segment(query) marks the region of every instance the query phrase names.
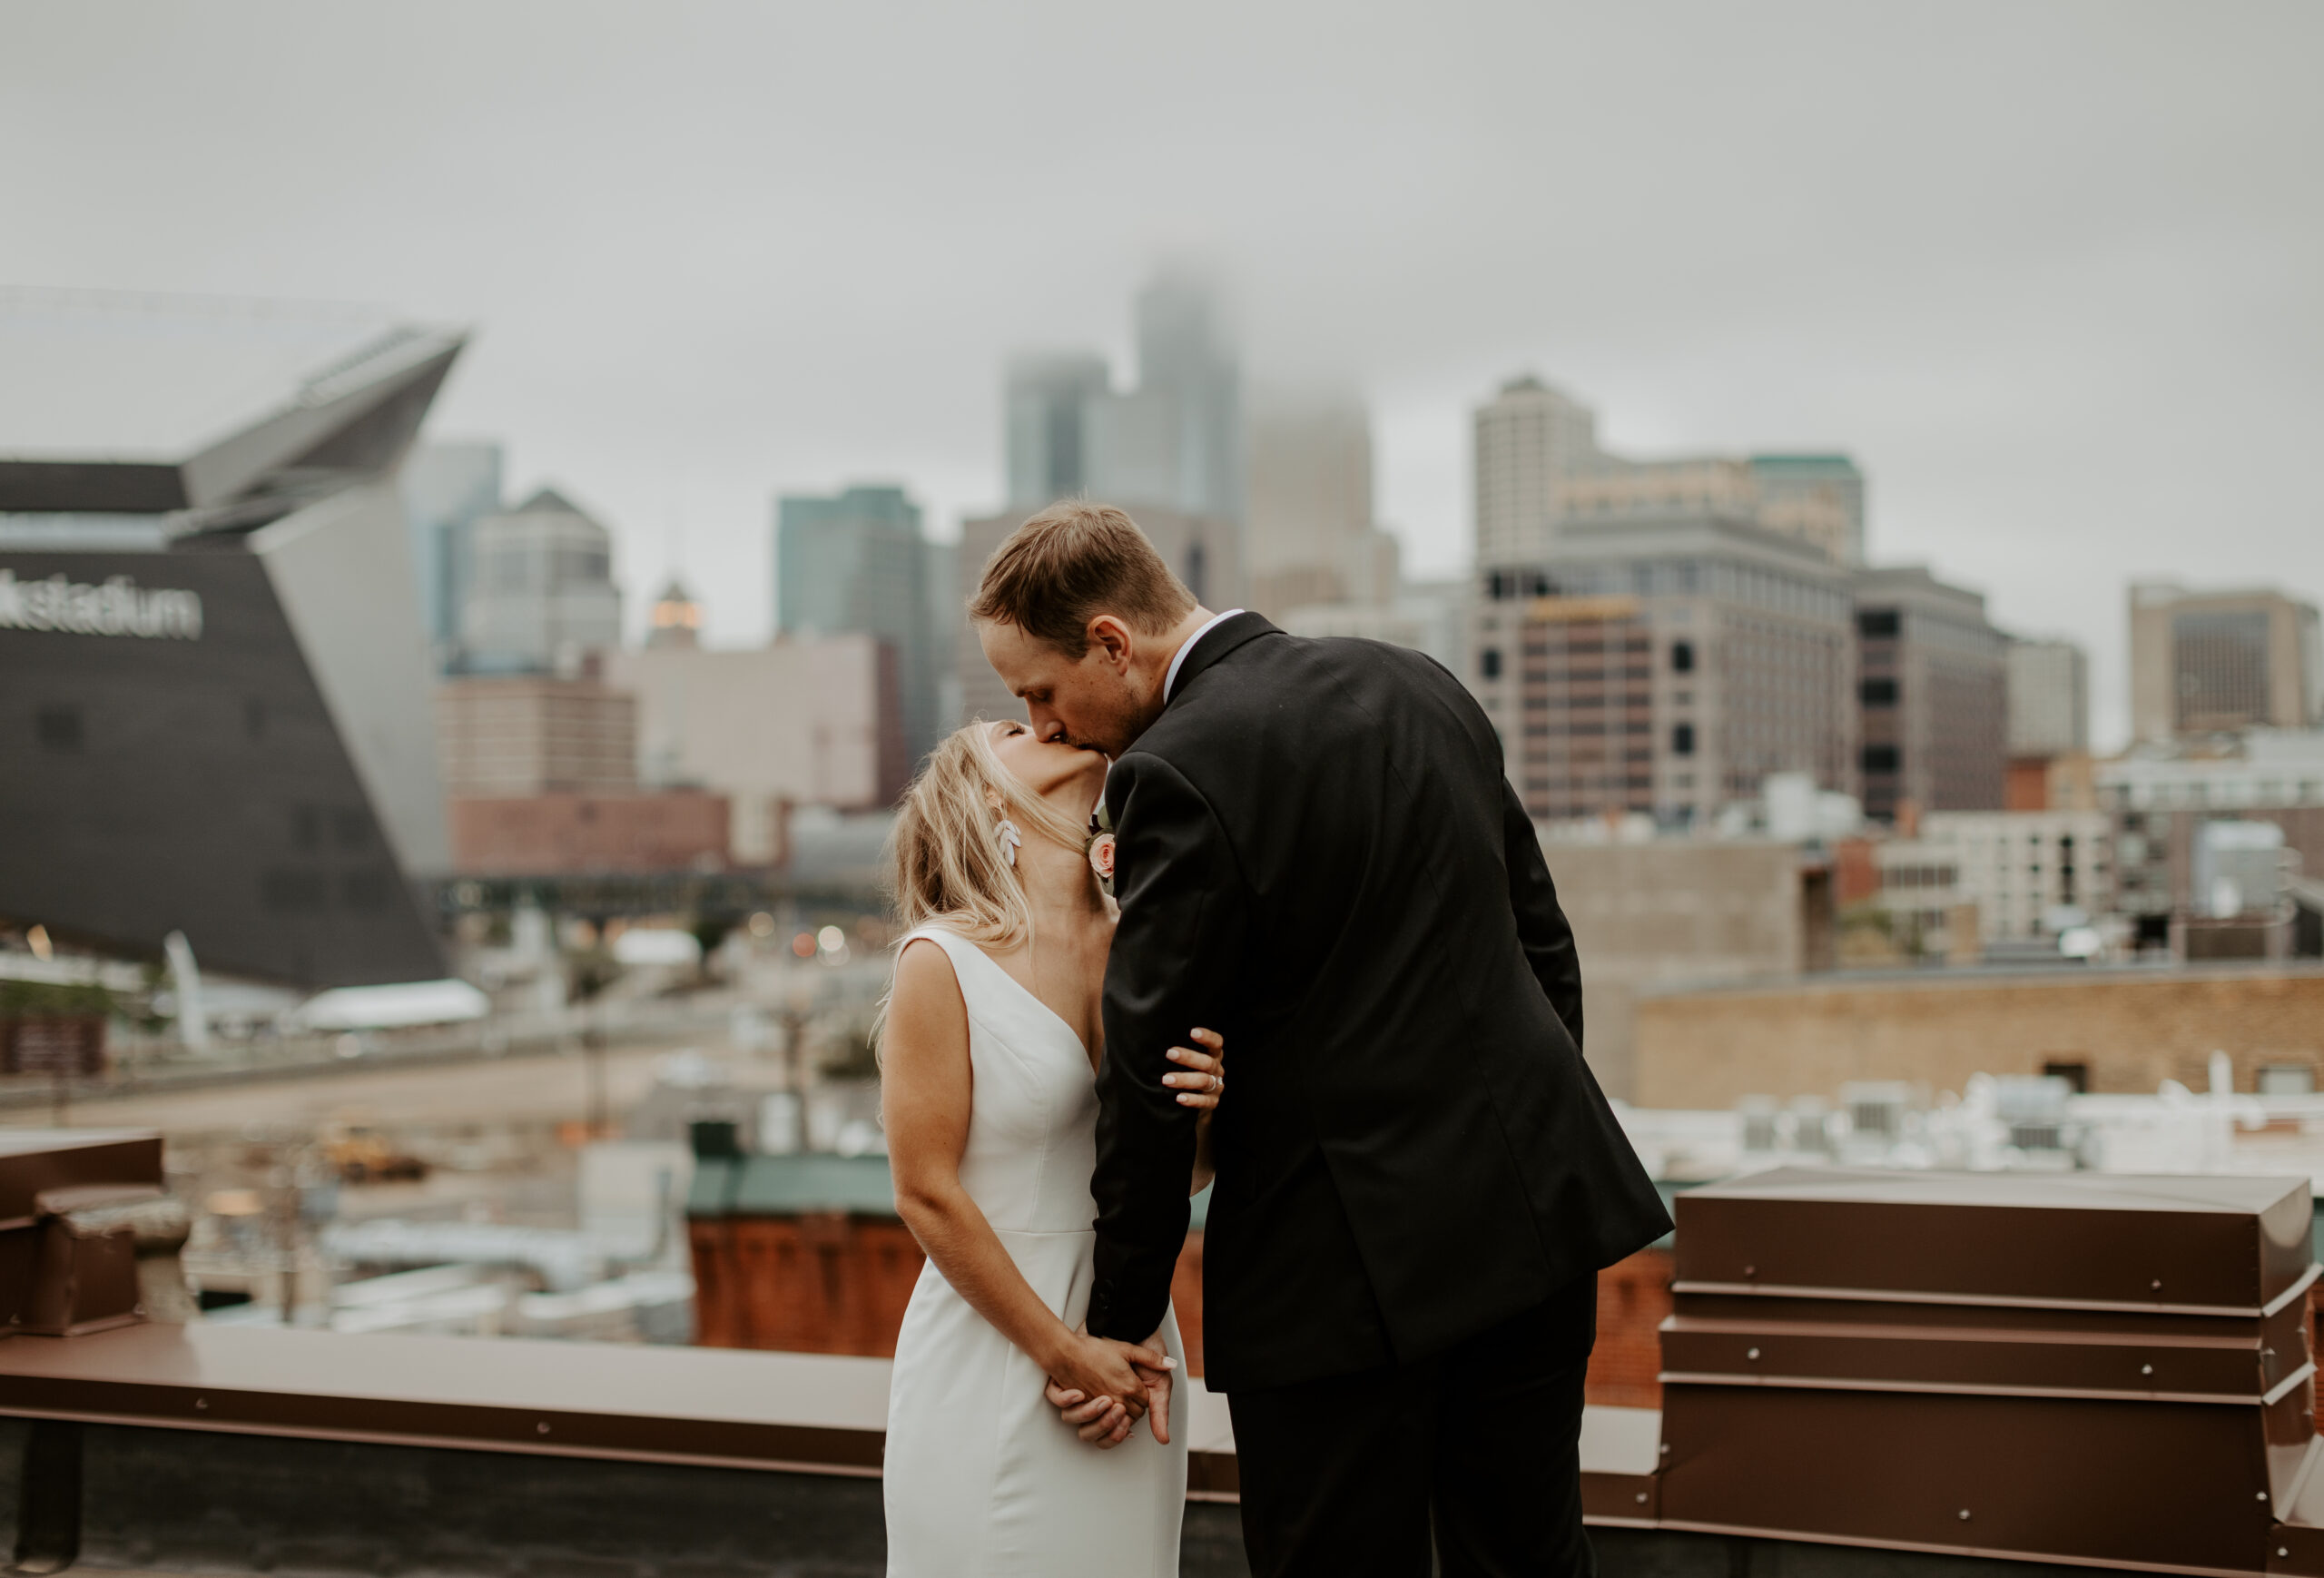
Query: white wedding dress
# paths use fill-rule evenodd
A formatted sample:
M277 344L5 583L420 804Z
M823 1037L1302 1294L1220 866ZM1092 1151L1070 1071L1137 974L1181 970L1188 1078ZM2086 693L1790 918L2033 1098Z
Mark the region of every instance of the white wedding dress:
M1107 1451L1084 1444L1043 1398L1044 1373L959 1297L931 1261L923 1268L901 1325L893 1366L885 1449L884 1487L891 1578L1041 1577L1177 1578L1186 1483L1187 1386L1173 1387L1169 1446L1158 1445L1142 1420L1126 1443ZM945 948L960 988L970 1024L973 1106L959 1177L1034 1291L1070 1327L1083 1320L1092 1279L1096 1085L1084 1045L1059 1017L973 943L939 927L914 932ZM1165 1348L1184 1362L1174 1317L1165 1315Z

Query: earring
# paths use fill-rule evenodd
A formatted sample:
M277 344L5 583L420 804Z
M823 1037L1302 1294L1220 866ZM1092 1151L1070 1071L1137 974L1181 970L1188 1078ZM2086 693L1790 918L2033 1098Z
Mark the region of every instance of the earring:
M1013 821L1003 817L996 830L998 838L1002 845L1007 862L1013 869L1018 862L1018 850L1021 843L1021 834Z

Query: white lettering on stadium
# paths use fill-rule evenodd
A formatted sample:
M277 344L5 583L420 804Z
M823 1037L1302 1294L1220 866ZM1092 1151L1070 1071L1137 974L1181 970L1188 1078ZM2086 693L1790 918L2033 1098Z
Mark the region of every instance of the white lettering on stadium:
M127 575L111 577L101 585L70 582L62 573L42 580L18 581L13 570L0 567L0 628L9 628L153 638L199 639L202 630L202 609L199 594L186 589L140 589Z

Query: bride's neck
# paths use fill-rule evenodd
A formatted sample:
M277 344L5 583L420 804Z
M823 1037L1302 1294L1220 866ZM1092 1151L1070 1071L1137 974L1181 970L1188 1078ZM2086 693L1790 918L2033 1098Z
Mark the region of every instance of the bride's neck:
M1061 924L1076 924L1104 913L1102 895L1084 853L1044 839L1027 839L1018 850L1017 871L1038 931Z

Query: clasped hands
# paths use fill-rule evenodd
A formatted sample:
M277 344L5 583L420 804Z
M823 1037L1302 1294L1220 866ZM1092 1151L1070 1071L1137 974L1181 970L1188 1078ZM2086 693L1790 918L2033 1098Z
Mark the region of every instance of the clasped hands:
M1150 1413L1157 1443L1168 1444L1170 1397L1177 1362L1165 1352L1159 1330L1140 1346L1089 1335L1085 1327L1078 1328L1050 1366L1044 1396L1084 1441L1107 1450L1127 1440L1137 1419ZM1223 1092L1223 1040L1215 1032L1198 1028L1190 1033L1202 1050L1173 1047L1167 1056L1182 1069L1163 1076L1162 1084L1176 1090L1178 1103L1196 1110L1206 1122Z
M1106 1449L1126 1441L1138 1417L1148 1416L1156 1441L1168 1444L1170 1401L1177 1360L1165 1353L1159 1330L1142 1346L1090 1335L1084 1327L1076 1330L1060 1354L1052 1362L1044 1396L1084 1441Z

